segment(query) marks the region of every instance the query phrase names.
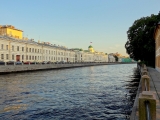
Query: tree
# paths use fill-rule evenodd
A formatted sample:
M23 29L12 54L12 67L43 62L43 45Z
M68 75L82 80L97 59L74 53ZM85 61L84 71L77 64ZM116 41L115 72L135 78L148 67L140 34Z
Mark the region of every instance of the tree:
M118 63L118 57L115 55L114 55L116 63L117 61Z
M127 41L125 45L126 51L130 56L130 58L131 58L138 61L139 60L144 61L146 65L153 66L154 68L155 64L155 41L153 37L155 26L156 22L157 24L159 20L160 22L160 12L158 15L154 15L152 14L151 16L143 17L139 19L134 21L133 25L131 26L127 32L128 41Z

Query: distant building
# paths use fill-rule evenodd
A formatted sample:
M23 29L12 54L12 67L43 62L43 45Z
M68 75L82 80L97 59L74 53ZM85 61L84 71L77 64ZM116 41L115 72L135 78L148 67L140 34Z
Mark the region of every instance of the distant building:
M10 25L2 25L4 26L0 26L0 35L4 35L13 37L18 39L22 39L23 33L23 31L15 28L14 26Z
M75 48L71 49L75 51L75 62L108 62L108 55L102 52L95 51L93 47L90 45L88 48L88 50L84 50L79 48Z
M160 71L160 22L159 22L156 27L155 30L154 34L155 44L156 44L155 47L155 53L156 51L155 56L155 66L158 71Z
M3 62L12 61L23 61L23 62L27 61L34 62L32 61L40 62L45 61L58 62L62 61L67 62L108 62L108 56L104 53L95 51L91 45L88 48L88 50L78 49L69 49L63 46L55 45L54 43L54 45L48 42L40 42L38 39L38 42L34 41L34 39L30 39L26 38L23 37L23 31L15 28L14 26L8 25L2 25L4 26L0 26L0 61L5 61Z
M108 54L108 62L116 62L115 58L113 53L109 53L111 54Z
M135 61L130 58L125 56L119 56L118 58L118 62L133 62Z

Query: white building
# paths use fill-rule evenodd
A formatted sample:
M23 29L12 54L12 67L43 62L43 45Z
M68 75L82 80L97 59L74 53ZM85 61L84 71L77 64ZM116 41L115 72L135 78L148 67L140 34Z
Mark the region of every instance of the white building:
M85 50L77 48L71 49L75 51L75 61L78 62L108 62L108 55L102 52L94 51L93 47L90 45L88 48L88 50Z
M111 54L108 54L108 62L115 62L116 61L114 56L113 53L109 53Z
M94 51L93 47L90 45L88 48L88 50L76 49L69 49L63 46L58 46L51 44L48 42L36 42L32 39L24 38L23 35L23 31L15 28L14 26L10 25L3 25L5 26L0 26L0 61L5 61L3 62L12 61L20 61L27 62L25 61L36 62L48 61L53 62L58 62L62 61L67 62L108 62L108 57L106 53Z
M75 62L75 52L64 47L60 46L58 46L43 42L44 43L39 43L32 40L21 40L7 36L0 36L0 60L3 61L32 61L30 62L34 61L38 62L47 61L55 62L58 61Z
M25 62L28 61L32 62L37 61L35 62L49 61L54 62L58 61L58 62L62 61L69 62L108 62L108 55L104 54L106 53L94 51L93 47L91 46L89 46L88 50L76 49L68 49L65 47L61 46L57 46L49 43L43 42L35 42L33 39L29 40L21 40L8 36L0 35L0 61L5 61L3 62L12 61L21 61Z

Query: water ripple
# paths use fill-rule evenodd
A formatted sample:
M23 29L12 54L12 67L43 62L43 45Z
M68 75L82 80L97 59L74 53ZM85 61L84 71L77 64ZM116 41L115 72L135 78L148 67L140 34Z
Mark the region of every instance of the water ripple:
M5 75L0 75L0 119L15 120L19 119L28 120L76 120L116 120L128 120L131 112L140 78L140 76L136 68L136 64L125 64L123 65L109 65L85 67L69 69L54 70L38 71L33 72L17 73Z

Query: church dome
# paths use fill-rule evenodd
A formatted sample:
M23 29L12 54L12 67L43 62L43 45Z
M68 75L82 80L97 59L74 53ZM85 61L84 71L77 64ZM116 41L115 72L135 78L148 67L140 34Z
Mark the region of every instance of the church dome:
M93 48L91 45L87 48Z

